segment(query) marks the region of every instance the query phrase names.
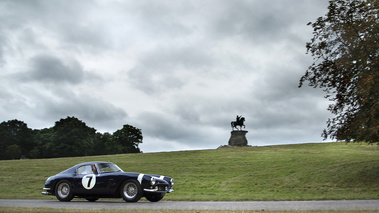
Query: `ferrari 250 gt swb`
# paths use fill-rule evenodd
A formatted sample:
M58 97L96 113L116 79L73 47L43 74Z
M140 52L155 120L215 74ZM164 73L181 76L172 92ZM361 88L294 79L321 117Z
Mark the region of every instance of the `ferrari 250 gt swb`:
M90 201L95 201L101 198L122 198L127 202L135 202L139 201L141 197L145 197L148 201L155 202L160 201L165 195L167 193L173 192L172 188L174 184L173 179L168 177L156 175L150 175L138 173L124 172L114 163L106 162L89 162L85 163L79 164L48 178L45 183L42 194L47 195L55 195L59 201L70 201L75 197L84 198Z

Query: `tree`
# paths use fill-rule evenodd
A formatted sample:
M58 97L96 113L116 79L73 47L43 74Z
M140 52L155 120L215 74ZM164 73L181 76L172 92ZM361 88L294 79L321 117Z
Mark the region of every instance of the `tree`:
M106 132L103 134L97 132L95 136L93 147L93 155L99 155L110 154L110 152L107 152L107 141L109 141L110 140L112 136L110 133Z
M16 120L8 120L10 121L0 123L0 149L4 151L5 150L9 150L9 152L13 154L9 155L1 155L0 159L7 159L11 158L12 159L23 156L25 157L29 157L29 153L31 149L35 146L33 130L27 127L27 125L22 121ZM15 155L19 154L19 156Z
M124 125L122 129L116 131L113 135L107 132L103 134L96 132L96 129L89 127L82 121L74 117L67 117L56 122L54 127L37 130L29 129L24 122L16 120L12 120L0 123L0 150L2 150L2 154L0 154L0 160L23 158L44 158L63 157L82 156L110 154L133 153L141 152L137 145L143 141L141 130L129 125Z
M21 149L19 145L15 144L8 146L6 150L5 149L5 153L7 157L7 159L18 159L16 158L20 159L21 155Z
M305 74L301 77L299 87L301 87L305 81L309 81L309 86L322 88L326 94L325 98L329 98L333 103L329 105L328 110L336 116L327 120L327 127L323 132L322 136L326 139L329 137L333 139L349 141L365 141L369 143L379 143L379 126L378 122L379 114L379 82L378 57L379 53L378 49L379 33L378 18L379 4L377 0L330 0L329 10L325 17L319 17L316 22L307 24L313 27L313 38L306 45L307 53L311 53L314 62L307 70Z
M137 153L141 151L138 147L139 143L142 143L142 139L143 139L141 130L130 125L124 125L123 128L114 132L112 137L113 143L114 144L120 144L121 146L121 152L124 153Z
M54 146L53 140L54 132L52 126L51 128L47 128L39 130L34 130L35 132L35 139L37 144L35 148L31 151L31 157L34 158L44 158L53 157L53 151L55 144Z
M74 117L67 117L66 119L62 119L56 122L53 128L54 133L52 139L54 145L51 151L54 157L61 157L82 156L91 155L93 146L93 141L95 137L96 129L88 127L85 123L78 119Z

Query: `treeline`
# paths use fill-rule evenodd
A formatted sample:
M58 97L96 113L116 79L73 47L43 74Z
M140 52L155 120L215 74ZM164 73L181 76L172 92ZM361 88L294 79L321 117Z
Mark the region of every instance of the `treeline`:
M55 122L54 127L38 130L34 130L27 127L27 124L22 121L14 120L5 121L0 124L0 160L10 159L33 158L45 158L68 157L113 154L130 153L137 153L141 152L138 146L143 139L141 130L130 125L124 125L122 129L118 130L113 133L99 133L96 129L89 127L82 121L74 117L68 117Z

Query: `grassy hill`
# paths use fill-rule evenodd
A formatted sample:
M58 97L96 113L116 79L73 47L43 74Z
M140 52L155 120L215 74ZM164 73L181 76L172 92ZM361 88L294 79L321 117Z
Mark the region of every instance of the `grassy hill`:
M379 199L379 150L377 146L353 143L316 143L305 144L234 148L225 148L213 150L205 150L170 152L114 155L67 158L0 161L0 198L37 199L56 199L51 196L44 196L40 194L46 178L79 163L89 161L110 161L119 165L124 171L137 172L148 174L161 174L175 178L175 192L167 195L164 200L287 200L314 200L337 199Z

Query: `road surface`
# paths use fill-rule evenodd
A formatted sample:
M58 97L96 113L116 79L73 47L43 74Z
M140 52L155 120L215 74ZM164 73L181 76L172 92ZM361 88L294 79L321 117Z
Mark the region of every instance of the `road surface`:
M255 201L233 202L215 202L211 201L207 202L200 202L196 201L192 202L182 201L162 201L154 203L146 201L142 201L135 203L127 203L122 200L101 200L94 202L90 202L83 200L73 200L70 202L62 202L55 200L27 200L5 199L0 199L0 206L15 207L39 207L71 209L155 209L192 210L379 210L379 200L361 200L327 201Z

